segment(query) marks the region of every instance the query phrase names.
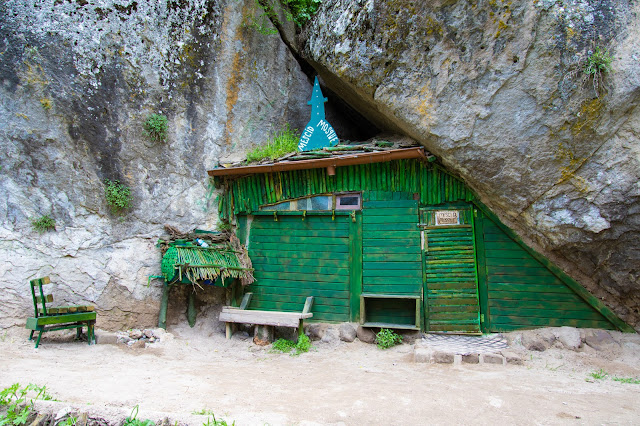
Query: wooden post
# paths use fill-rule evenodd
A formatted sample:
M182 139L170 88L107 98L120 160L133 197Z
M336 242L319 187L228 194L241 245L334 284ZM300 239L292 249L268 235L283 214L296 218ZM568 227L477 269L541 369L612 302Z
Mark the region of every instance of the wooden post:
M254 340L253 338L254 343L261 346L265 346L273 342L274 338L274 327L267 325L256 325L254 330Z
M167 315L168 303L169 293L171 286L167 284L167 282L163 280L163 291L160 308L158 324L158 327L166 330L166 319Z
M197 312L195 306L195 291L191 291L189 294L188 299L187 316L188 322L191 328L195 327Z

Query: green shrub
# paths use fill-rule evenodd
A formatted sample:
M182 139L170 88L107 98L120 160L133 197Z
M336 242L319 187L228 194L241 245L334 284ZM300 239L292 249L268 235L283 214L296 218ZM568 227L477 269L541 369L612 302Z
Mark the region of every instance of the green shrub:
M398 335L398 334L391 330L382 328L376 335L376 343L379 348L383 349L387 349L398 344L402 343L402 337Z
M583 69L585 76L585 81L591 80L597 97L605 88L604 83L604 75L611 71L611 65L613 58L606 50L602 50L600 47L596 47L593 52L592 51L584 62Z
M317 11L323 0L283 0L283 2L288 8L291 15L290 18L292 20L299 26L301 26L311 19L311 18Z
M291 354L293 356L309 351L311 344L309 337L303 334L299 337L297 342L290 341L286 339L279 339L272 343L272 350L287 353L291 352L294 350L296 351Z
M158 141L162 141L166 140L168 127L168 120L166 116L159 114L153 114L149 116L144 124L144 130L148 137L154 140Z
M247 162L258 161L267 158L274 160L286 154L297 151L299 140L299 136L296 132L296 130L291 130L289 125L287 124L283 130L274 133L269 140L266 145L259 146L247 153Z
M32 413L35 401L39 399L46 400L52 400L51 395L47 394L45 386L41 387L31 384L21 388L19 383L16 383L0 392L0 407L6 407L6 412L0 415L0 426L9 425L13 426L24 425ZM29 393L36 393L35 397L31 398L27 397Z
M112 181L107 179L105 182L105 195L107 203L114 213L122 213L131 206L132 197L131 192L129 187L120 183L118 180Z
M39 233L43 233L51 230L55 230L55 221L50 215L44 215L36 219L31 220L32 227Z

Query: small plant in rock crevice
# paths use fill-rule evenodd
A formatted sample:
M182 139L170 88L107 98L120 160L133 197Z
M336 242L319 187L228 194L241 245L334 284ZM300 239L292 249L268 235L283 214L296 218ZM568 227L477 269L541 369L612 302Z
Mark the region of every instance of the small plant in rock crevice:
M597 97L602 93L605 88L604 83L604 76L611 71L612 56L606 50L596 47L592 52L590 51L589 55L584 62L583 71L585 75L585 81L591 80L592 82L593 88Z
M387 349L396 345L402 343L402 336L398 335L398 334L391 330L382 328L376 335L376 339L375 339L377 346L381 349Z
M147 119L144 124L144 130L147 136L156 141L162 141L166 140L168 128L168 121L167 117L161 114L151 114Z
M55 221L50 215L44 215L36 219L31 220L32 227L39 233L44 233L48 231L55 230Z
M312 18L316 13L322 2L322 0L283 0L283 2L288 7L290 14L287 18L295 22L295 25L302 26Z
M105 182L105 194L106 200L113 213L122 213L131 206L132 198L131 191L129 187L121 183L118 180L112 181L108 179Z

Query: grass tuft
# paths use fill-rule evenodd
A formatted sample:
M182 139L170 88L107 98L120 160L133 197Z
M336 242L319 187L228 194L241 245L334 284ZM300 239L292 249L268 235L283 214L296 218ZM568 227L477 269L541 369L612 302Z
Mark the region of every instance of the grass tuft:
M36 231L40 233L44 233L48 231L55 230L55 220L51 216L47 215L43 215L37 219L33 219L31 222L32 226Z
M289 153L297 151L299 140L299 135L297 134L297 130L292 130L288 124L281 130L272 135L267 144L259 146L247 153L247 162L252 162L261 160L267 158L274 160Z

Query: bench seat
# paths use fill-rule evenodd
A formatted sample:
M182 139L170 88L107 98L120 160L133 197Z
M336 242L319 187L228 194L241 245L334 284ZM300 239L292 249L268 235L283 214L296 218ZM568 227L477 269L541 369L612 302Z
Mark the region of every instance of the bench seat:
M304 320L312 317L314 315L310 312L313 302L313 296L307 297L302 312L267 311L261 310L251 310L247 308L252 297L252 293L246 293L239 307L227 306L223 307L218 320L226 323L226 336L229 340L232 335L231 323L235 323L285 327L298 328L298 335L303 334Z

